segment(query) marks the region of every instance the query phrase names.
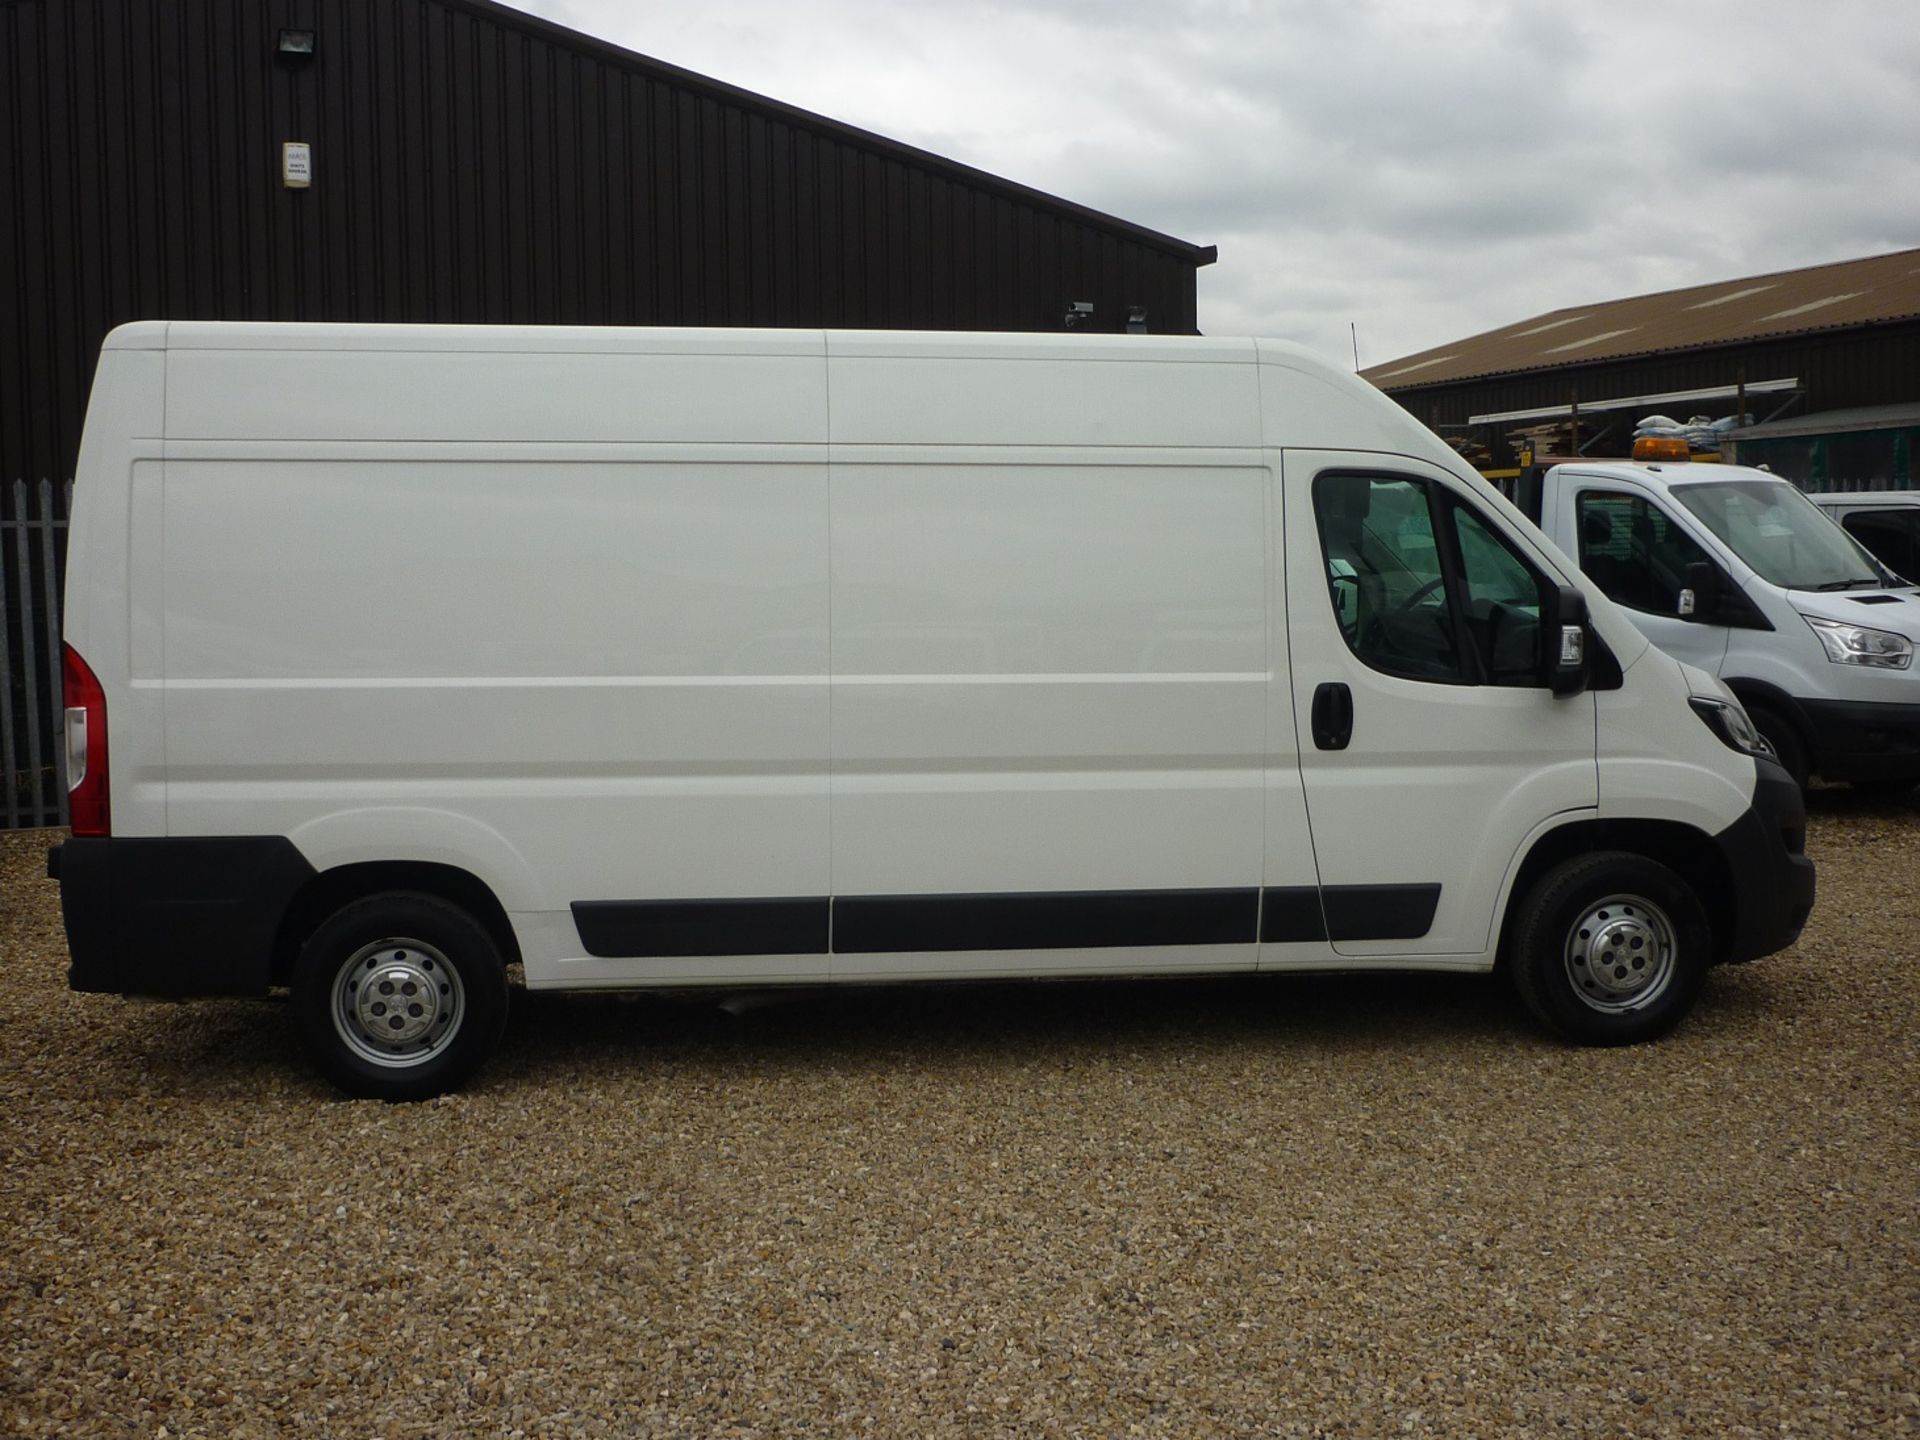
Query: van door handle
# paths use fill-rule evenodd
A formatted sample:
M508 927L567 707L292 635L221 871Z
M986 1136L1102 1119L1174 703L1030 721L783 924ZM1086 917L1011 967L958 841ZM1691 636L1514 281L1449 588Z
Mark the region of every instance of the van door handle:
M1311 727L1315 747L1324 750L1342 750L1350 743L1353 725L1353 704L1349 686L1340 682L1327 682L1317 686L1311 709Z

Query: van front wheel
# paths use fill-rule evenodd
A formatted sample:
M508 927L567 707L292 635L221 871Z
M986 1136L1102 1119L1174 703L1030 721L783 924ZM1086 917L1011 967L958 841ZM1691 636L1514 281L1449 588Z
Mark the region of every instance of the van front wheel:
M482 1065L503 1029L508 1002L504 960L486 928L458 906L424 893L392 892L363 898L339 909L314 932L301 951L293 976L292 1010L302 1044L319 1071L352 1096L400 1101L425 1099L456 1088Z
M1702 905L1688 884L1669 867L1629 852L1602 852L1565 861L1546 874L1525 898L1516 914L1510 962L1513 979L1524 1003L1543 1023L1567 1039L1590 1045L1621 1045L1652 1039L1669 1031L1691 1009L1711 959L1711 931Z

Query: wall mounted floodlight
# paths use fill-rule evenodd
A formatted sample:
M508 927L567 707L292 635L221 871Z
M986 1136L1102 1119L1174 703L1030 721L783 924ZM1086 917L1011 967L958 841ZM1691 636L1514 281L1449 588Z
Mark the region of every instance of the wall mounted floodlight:
M279 58L289 63L302 63L310 60L314 57L316 36L314 30L282 29L278 32L277 51Z
M1140 334L1148 333L1147 318L1148 312L1146 306L1133 306L1128 309L1127 328L1127 333Z
M1064 319L1064 328L1069 329L1088 329L1092 325L1095 307L1092 302L1075 301L1069 303Z

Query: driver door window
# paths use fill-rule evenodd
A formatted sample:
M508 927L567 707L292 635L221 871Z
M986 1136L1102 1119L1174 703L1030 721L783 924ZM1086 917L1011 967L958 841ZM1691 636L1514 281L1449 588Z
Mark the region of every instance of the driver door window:
M1685 587L1687 567L1695 563L1713 563L1707 552L1658 507L1642 497L1616 492L1582 491L1577 499L1580 568L1616 603L1641 612L1671 617L1678 613L1679 592Z
M1315 479L1314 496L1334 608L1342 634L1356 655L1374 669L1411 679L1460 683L1465 680L1456 639L1457 633L1434 527L1427 484L1420 480L1331 473Z
M1316 477L1313 494L1334 613L1346 644L1368 667L1403 678L1441 683L1534 686L1544 685L1541 635L1546 582L1470 504L1438 486L1413 478L1333 473Z

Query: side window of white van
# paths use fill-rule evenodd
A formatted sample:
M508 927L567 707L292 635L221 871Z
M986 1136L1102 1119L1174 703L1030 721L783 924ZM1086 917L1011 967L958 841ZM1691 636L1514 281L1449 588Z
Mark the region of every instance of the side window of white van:
M1709 555L1660 508L1639 495L1588 489L1577 496L1580 568L1616 603L1642 612L1670 616L1676 613L1679 593L1684 586L1688 565L1710 561Z
M1496 685L1531 686L1542 684L1541 618L1544 601L1544 580L1474 511L1456 502L1450 504L1462 573L1462 603L1469 635L1482 665L1482 681Z
M1429 489L1424 481L1402 477L1326 474L1315 479L1314 498L1335 612L1343 635L1357 656L1374 669L1411 679L1459 682L1466 680L1458 649L1456 628L1432 518Z
M1409 679L1456 683L1532 686L1545 684L1541 656L1541 619L1545 581L1479 513L1455 496L1415 478L1334 473L1316 478L1314 496L1334 612L1348 646L1369 667Z

